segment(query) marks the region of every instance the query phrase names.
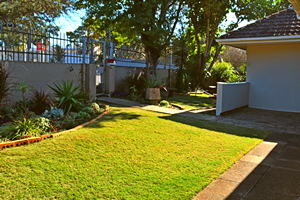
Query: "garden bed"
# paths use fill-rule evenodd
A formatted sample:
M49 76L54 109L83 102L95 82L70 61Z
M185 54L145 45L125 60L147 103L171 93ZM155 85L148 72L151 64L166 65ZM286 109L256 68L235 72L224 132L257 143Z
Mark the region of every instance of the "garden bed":
M73 128L55 133L50 133L42 135L38 137L27 137L23 139L10 141L0 143L0 150L7 148L15 147L23 145L27 145L42 141L43 140L49 138L55 138L62 135L70 132L75 131L88 125L94 122L99 119L104 115L108 113L109 113L109 108L107 105L106 109L107 108L104 112L95 118L89 121L79 125Z

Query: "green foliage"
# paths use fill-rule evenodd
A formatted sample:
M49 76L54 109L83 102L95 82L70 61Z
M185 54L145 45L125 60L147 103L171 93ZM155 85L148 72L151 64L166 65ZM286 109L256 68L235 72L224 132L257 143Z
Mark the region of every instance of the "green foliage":
M17 83L16 86L15 90L18 91L20 91L22 94L22 100L20 101L19 102L20 109L24 112L27 110L27 106L28 102L26 98L26 93L28 93L28 92L33 90L33 86L29 85L24 81Z
M85 112L91 115L92 116L93 114L94 116L96 112L95 112L93 108L89 107L85 107L80 111Z
M130 91L127 97L129 100L136 101L140 101L142 100L142 96L136 88L137 87L133 86L131 88L130 86Z
M146 81L148 76L147 77L146 69L144 69L140 71L130 71L126 76L124 79L125 84L124 85L126 86L125 90L129 90L130 92L130 88L134 88L133 87L137 90L137 92L141 94L145 94L147 86L147 85Z
M11 72L8 70L6 65L2 62L0 64L0 105L3 104L4 100L10 95L12 87L10 83L9 82L9 77Z
M49 110L53 105L52 101L50 100L50 96L45 93L45 92L41 90L42 91L35 90L33 93L33 94L30 101L30 110L34 112L39 115L41 115L45 110Z
M76 115L76 119L82 121L84 121L91 118L91 115L89 113L81 111L79 111Z
M17 109L13 108L9 106L1 106L0 109L0 125L2 121L3 122L12 121L18 118L20 114Z
M41 131L41 130L36 124L34 121L29 119L23 118L23 120L18 120L14 122L14 123L10 125L0 129L0 136L2 140L15 140L23 138L25 136L34 136L32 137L39 136Z
M236 70L234 68L230 63L226 62L222 61L224 62L216 62L213 66L211 72L210 70L211 77L213 77L216 81L217 82L236 82L237 79L238 81L238 74Z
M117 1L111 1L101 0L97 1L91 0L78 0L76 4L77 8L86 8L87 12L87 16L84 21L84 25L95 32L100 32L110 30L117 36L116 38L119 42L128 43L128 42L142 44L144 47L146 58L146 62L149 68L148 72L154 76L156 76L156 68L160 57L170 43L179 20L182 17L181 12L183 8L183 0L176 1L150 0L137 2L132 0L126 1L119 0Z
M46 118L55 120L60 119L64 117L64 110L61 109L56 107L52 107L50 110L46 110L42 115L42 117L45 117Z
M81 86L77 86L73 87L73 81L63 81L61 85L54 83L55 87L48 85L54 92L55 93L55 97L58 98L58 103L57 107L63 109L65 114L67 114L71 111L79 111L82 106L81 102L86 100L88 95L87 93L83 91L79 91Z
M0 21L8 21L16 23L20 23L33 26L33 24L43 26L49 25L49 22L51 22L62 14L67 12L71 8L74 1L72 0L37 0L31 1L17 0L19 1L11 0L1 1L0 8Z
M94 102L93 103L92 102L90 106L94 111L94 112L98 114L102 112L102 110L99 105L98 103Z
M43 132L49 132L51 129L51 123L49 119L44 117L37 117L39 118L35 118L31 121L33 121L33 123L35 123L37 127L38 128Z
M164 100L160 101L159 105L162 107L170 108L171 107L168 101Z

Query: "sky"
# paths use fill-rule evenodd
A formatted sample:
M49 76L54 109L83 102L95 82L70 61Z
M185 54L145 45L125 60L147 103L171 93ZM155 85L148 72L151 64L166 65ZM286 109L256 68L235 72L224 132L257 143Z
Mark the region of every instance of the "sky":
M83 11L75 11L71 13L67 14L69 15L64 15L59 18L55 20L55 24L58 25L63 33L69 31L74 31L77 27L81 25L81 17L83 17L85 13L85 11L81 10Z
M59 18L55 20L56 26L57 24L60 28L62 33L64 33L68 31L74 31L77 27L81 25L81 16L82 18L85 14L85 11L83 10L79 11L78 11L71 13L67 14L69 15L64 15ZM229 24L230 22L235 20L235 17L233 13L229 13L227 17L227 22L224 24ZM244 21L238 25L240 26L238 27L242 27L252 22Z

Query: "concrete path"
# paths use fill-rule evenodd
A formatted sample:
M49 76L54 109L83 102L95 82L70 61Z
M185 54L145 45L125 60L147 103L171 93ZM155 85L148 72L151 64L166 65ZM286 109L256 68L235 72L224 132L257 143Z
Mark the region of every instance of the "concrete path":
M193 200L216 200L229 199L235 200L239 199L248 200L300 200L300 113L290 113L247 108L234 112L228 114L224 116L213 116L203 114L203 110L190 111L169 109L150 105L143 105L138 103L125 100L106 97L100 97L99 100L110 103L127 106L139 107L142 109L170 114L175 114L187 117L215 122L274 131L272 135L243 157L228 170L193 198Z

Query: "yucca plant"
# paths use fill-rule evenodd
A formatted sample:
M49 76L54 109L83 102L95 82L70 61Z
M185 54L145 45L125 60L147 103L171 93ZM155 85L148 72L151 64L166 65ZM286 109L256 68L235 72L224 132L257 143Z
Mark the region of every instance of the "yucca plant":
M48 85L54 92L56 98L58 98L58 103L57 107L63 109L65 114L68 114L71 110L78 111L79 111L82 106L81 102L87 100L88 93L84 92L85 91L80 91L80 86L73 86L73 81L63 81L61 85L54 83L55 87Z

